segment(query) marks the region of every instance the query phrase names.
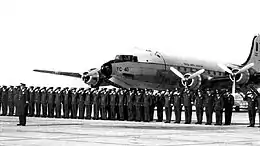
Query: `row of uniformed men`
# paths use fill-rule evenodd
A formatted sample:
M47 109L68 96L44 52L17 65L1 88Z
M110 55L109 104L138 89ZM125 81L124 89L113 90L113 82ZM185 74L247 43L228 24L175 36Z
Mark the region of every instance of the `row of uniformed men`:
M94 111L93 119L100 119L99 112L101 115L101 119L108 119L115 120L113 119L136 121L152 121L154 116L154 108L157 107L157 114L159 122L163 120L163 108L165 108L166 119L166 123L170 123L172 114L172 107L174 107L175 119L175 123L180 123L182 108L184 105L185 115L185 124L191 124L192 106L194 101L195 103L197 120L196 124L202 124L203 112L205 107L206 119L206 124L208 125L212 124L212 119L213 111L216 111L216 125L222 125L222 119L223 109L225 109L225 125L229 125L231 123L232 111L234 103L234 97L227 91L219 93L218 89L214 92L208 89L204 93L200 90L192 92L186 88L182 93L180 89L176 88L172 91L167 90L159 92L154 92L150 90L135 90L115 89L117 88L109 89L104 88L100 89L89 88L87 89L82 88L78 89L74 88L69 89L68 87L62 89L59 87L54 90L53 87L48 88L44 87L43 88L30 86L26 91L26 97L29 102L29 116L54 117L54 109L55 111L55 117L60 118L61 116L61 109L63 109L63 118L77 118L77 111L79 111L79 118L91 119L92 108L92 104ZM15 102L17 97L15 93L19 86L15 87L11 86L10 87L2 86L0 90L1 95L0 106L2 105L2 115L7 115L7 107L9 107L9 111L8 115L13 115L14 113ZM254 121L250 121L250 125L254 125Z

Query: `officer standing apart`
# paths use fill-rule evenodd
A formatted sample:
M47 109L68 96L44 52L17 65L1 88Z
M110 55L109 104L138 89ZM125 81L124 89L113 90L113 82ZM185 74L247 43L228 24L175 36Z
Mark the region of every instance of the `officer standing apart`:
M248 110L249 122L250 122L249 126L246 127L254 127L255 123L256 109L256 97L254 93L250 90L248 90L246 95L245 98L245 99L248 103Z
M224 101L225 117L225 121L224 125L230 125L231 123L232 113L234 102L234 98L232 94L230 94L230 91L229 93L227 89L226 91L223 96L224 96Z
M26 124L26 119L28 107L28 103L29 103L28 99L26 99L26 89L25 84L22 84L21 82L21 89L18 89L18 97L16 103L17 101L17 108L18 112L17 113L19 117L19 124L16 125L18 126L25 126Z

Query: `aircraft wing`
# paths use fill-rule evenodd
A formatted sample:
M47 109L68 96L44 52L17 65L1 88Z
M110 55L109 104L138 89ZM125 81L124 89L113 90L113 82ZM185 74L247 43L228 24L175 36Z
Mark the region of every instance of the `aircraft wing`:
M123 82L125 81L121 79L116 77L112 77L108 80L113 83L115 83L111 85L118 87L116 86L127 88L132 88L132 86L125 82Z
M34 69L36 70L32 70L36 72L46 73L58 75L68 76L73 77L80 78L83 76L79 73L67 72L56 71L42 70Z

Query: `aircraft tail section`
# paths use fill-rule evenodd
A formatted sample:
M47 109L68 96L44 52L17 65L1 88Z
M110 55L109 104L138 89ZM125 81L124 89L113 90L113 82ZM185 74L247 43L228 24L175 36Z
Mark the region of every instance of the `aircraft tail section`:
M252 68L258 72L260 72L260 35L256 36L253 39L250 53L247 59L242 65L244 66L251 63L254 63L254 66Z

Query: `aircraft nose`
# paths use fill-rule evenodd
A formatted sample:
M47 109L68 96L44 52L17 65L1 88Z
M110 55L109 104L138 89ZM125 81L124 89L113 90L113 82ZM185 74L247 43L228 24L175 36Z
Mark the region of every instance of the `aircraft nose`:
M110 77L112 73L112 67L111 63L108 62L104 64L101 66L101 73L107 77L107 78L111 78Z

